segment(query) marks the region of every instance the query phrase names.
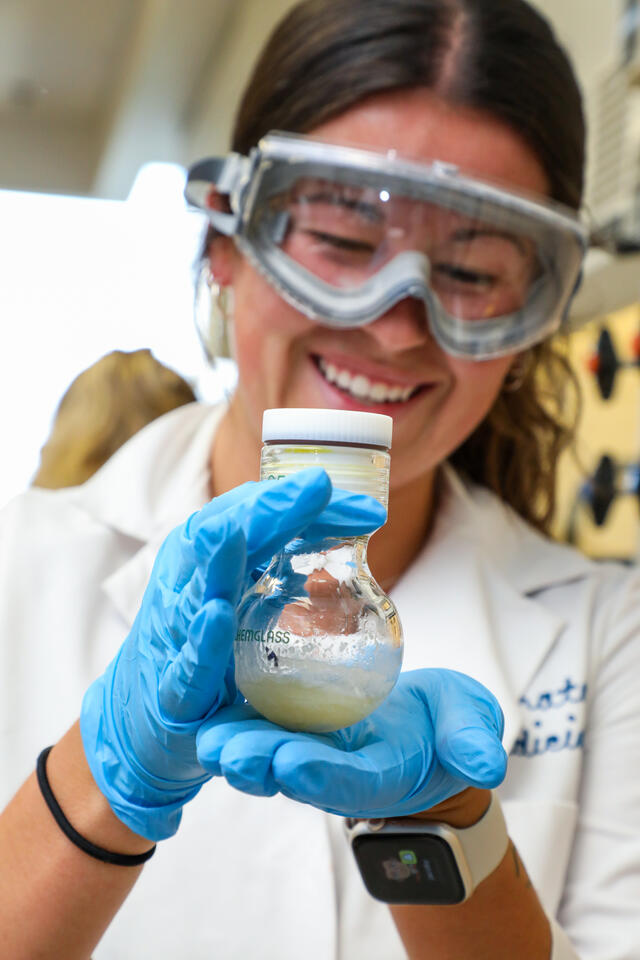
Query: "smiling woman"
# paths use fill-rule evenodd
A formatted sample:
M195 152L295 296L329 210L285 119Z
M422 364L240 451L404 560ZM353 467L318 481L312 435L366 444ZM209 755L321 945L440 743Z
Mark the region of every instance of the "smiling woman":
M568 437L562 397L571 380L549 339L564 328L586 245L580 218L585 135L580 96L571 68L546 22L523 0L304 0L282 21L264 49L241 104L230 155L200 161L190 171L186 195L210 217L202 255L210 282L223 291L239 382L228 402L211 408L191 404L147 426L85 485L66 492L31 491L0 516L0 632L12 670L1 671L0 782L14 789L40 747L74 722L0 816L0 934L11 957L276 957L280 960L471 958L475 960L631 960L640 953L637 913L640 835L636 772L640 744L638 574L590 562L540 535L551 514L557 454ZM265 642L261 622L237 632L243 596L282 597L282 582L264 566L277 553L286 572L294 553L315 562L296 567L302 601L314 594L310 569L331 541L356 540L373 532L368 563L402 620L406 669L387 699L365 720L330 734L291 732L255 714L235 685L234 642L269 671L287 659ZM364 493L334 489L326 472L317 468L255 483L265 410L275 407L330 410L368 410L394 418L388 516ZM547 691L561 690L568 680L585 695L543 710ZM138 863L179 830L134 886ZM320 581L339 596L340 574L326 564ZM15 677L29 677L29 696L15 696Z
M235 293L234 338L241 385L229 415L235 432L256 434L264 406L340 406L390 413L395 419L393 484L397 488L412 480L406 466L410 457L414 478L450 455L477 481L491 488L542 530L553 514L556 457L571 435L560 411L570 418L578 406L565 400L575 383L561 356L543 339L560 325L577 280L585 241L582 229L570 210L539 203L550 180L522 134L483 112L422 89L369 95L364 102L312 129L312 138L265 136L251 154L251 189L234 186L226 163L219 170L242 224L234 236L241 259L235 260L224 237L210 231L207 241L212 273L223 285L232 284ZM206 183L200 164L191 173L187 194L210 205L213 229L230 225L216 213L222 202L215 182ZM516 356L528 373L517 394L504 379ZM233 155L238 185L250 175L238 154ZM332 179L308 178L320 170L330 171ZM301 326L301 312L317 322ZM244 284L250 309L242 310ZM511 193L495 185L510 183Z
M584 176L584 124L579 93L563 52L549 41L547 24L522 4L511 14L502 2L498 12L478 4L376 4L370 31L356 26L358 14L339 3L295 7L287 20L287 31L276 31L256 67L240 107L231 143L236 156L248 155L271 129L309 133L315 141L369 148L407 160L441 161L431 189L442 200L447 184L441 173L451 164L467 175L534 195L546 195L569 208L579 208ZM513 338L512 356L528 346L499 392L478 409L478 423L453 445L452 461L477 482L490 488L540 530L548 531L555 509L555 463L571 438L579 410L577 383L562 350L530 329L528 338ZM368 206L379 215L386 204L410 203L412 216L385 233L386 243L371 254L351 249L346 264L344 243L328 257L326 235L323 239L323 267L317 264L320 247L305 237L305 256L314 255L321 279L334 278L337 294L324 309L325 322L350 310L344 292L353 286L354 256L373 275L390 259L393 243L404 250L409 239L429 256L430 288L461 313L491 318L497 310L518 305L518 287L546 272L565 304L577 279L577 267L567 265L566 247L560 268L552 231L539 221L536 234L543 259L506 257L504 241L478 251L478 244L459 237L454 262L442 242L453 239L455 216L477 223L489 202L486 189L481 193L485 206L441 207L439 227L429 216L428 203L416 204L415 190L403 201L384 179L378 186L390 198ZM407 363L387 364L386 379L365 361L380 359L374 351L362 349L361 336L353 334L347 357L331 343L313 357L357 380L361 403L364 380L411 392L436 382L405 369ZM265 175L271 203L256 212L259 230L289 248L301 240L281 212L275 225L274 210L289 202L277 168ZM353 149L327 148L332 190L355 190L371 199L372 187L366 184L366 164L345 176ZM508 290L499 294L479 269L481 254L500 264ZM539 299L537 312L528 301L521 313L521 324L543 315L550 333L555 324L552 305ZM306 301L280 276L275 289L296 307L313 316ZM221 243L214 216L201 253L204 261ZM217 261L212 272L223 287L229 283L228 268ZM310 152L296 141L298 155L288 174L289 180ZM395 307L394 344L409 303ZM395 123L385 129L378 105L387 102ZM523 217L509 236L521 239L532 226ZM504 199L491 228L505 234ZM273 278L274 259L258 256L260 270ZM335 390L315 395L314 405L338 401ZM322 27L310 35L305 14L312 10ZM249 240L246 223L236 240L246 255ZM528 43L536 68L529 70L521 49ZM381 331L389 311L379 302L377 329ZM484 290L469 293L470 280L485 280ZM347 122L340 114L358 102L361 106ZM432 301L428 315L432 334L437 307ZM266 153L268 164L278 160L277 146ZM398 395L391 413L396 420L405 408L397 405ZM493 326L492 335L508 333L509 326ZM234 333L239 346L239 314L236 310ZM378 346L378 355L387 353L386 339ZM450 350L457 345L449 339L439 343ZM358 35L357 46L351 47L351 31ZM294 182L294 196L306 181ZM354 367L354 354L366 365ZM396 451L393 479L399 474ZM526 75L523 88L513 81Z

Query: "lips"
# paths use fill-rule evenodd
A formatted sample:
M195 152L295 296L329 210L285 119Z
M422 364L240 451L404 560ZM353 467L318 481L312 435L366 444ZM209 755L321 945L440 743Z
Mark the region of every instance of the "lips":
M377 375L369 370L365 373L362 369L356 370L347 362L336 359L331 361L321 356L314 356L313 360L322 377L330 384L357 401L372 405L389 405L406 403L429 385L417 382L394 382L385 374Z

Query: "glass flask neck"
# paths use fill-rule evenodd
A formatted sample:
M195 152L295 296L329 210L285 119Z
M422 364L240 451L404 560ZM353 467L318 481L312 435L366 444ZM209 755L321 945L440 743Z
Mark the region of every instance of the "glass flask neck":
M286 545L283 552L273 558L272 564L283 562L297 572L304 572L306 576L312 571L324 570L338 582L348 581L360 575L372 576L368 566L367 549L371 533L354 537L329 537L319 542L313 543L300 539L295 540Z
M261 479L279 479L306 468L315 466L324 467L334 486L351 492L372 496L388 508L388 496L390 458L388 450L362 445L315 443L295 441L291 442L270 442L263 445L261 459Z
M278 553L273 556L263 575L263 579L288 577L292 575L300 575L304 578L316 581L327 580L335 584L350 584L359 579L373 580L367 559L367 550L370 534L355 537L335 538L329 537L317 542L310 542L301 538L291 541Z

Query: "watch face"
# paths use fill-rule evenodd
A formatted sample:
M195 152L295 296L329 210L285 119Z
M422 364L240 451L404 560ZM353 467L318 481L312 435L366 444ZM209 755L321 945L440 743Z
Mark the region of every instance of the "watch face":
M439 836L412 834L361 835L354 838L353 849L365 885L372 896L387 903L455 904L465 899L465 888L454 856L447 842Z

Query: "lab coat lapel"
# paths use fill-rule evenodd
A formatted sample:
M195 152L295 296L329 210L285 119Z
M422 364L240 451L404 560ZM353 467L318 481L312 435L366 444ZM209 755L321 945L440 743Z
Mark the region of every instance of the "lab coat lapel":
M476 538L474 527L454 503L455 523L449 518L435 529L420 558L397 584L392 595L398 609L405 636L404 670L432 667L453 669L470 675L485 685L498 699L505 717L504 747L509 752L521 728L522 721L519 700L563 628L564 621L515 588L489 556L483 543ZM493 538L501 539L498 525Z
M193 403L179 408L157 419L136 434L114 454L99 471L77 490L78 506L97 522L123 535L145 543L158 537L159 531L168 530L185 519L209 499L209 461L214 436L225 409L224 404L214 407Z
M199 404L189 404L155 421L137 434L82 488L82 508L94 518L112 529L130 549L129 557L104 580L103 589L127 624L132 624L140 604L157 553L167 534L209 500L209 459L214 435L225 409L224 405L212 408Z
M129 629L132 625L141 603L157 553L164 538L165 534L145 544L107 578L103 582L102 586L103 590L125 622ZM166 534L172 529L168 527Z

